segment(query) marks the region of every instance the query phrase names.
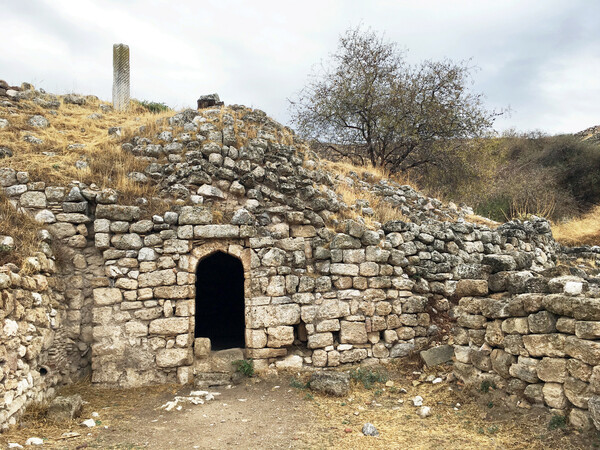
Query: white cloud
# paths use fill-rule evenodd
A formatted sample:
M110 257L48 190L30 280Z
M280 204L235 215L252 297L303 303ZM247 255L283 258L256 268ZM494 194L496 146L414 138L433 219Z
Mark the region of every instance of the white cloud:
M423 0L418 2L405 0L307 0L302 2L225 0L214 0L169 2L154 0L121 1L117 0L4 0L0 40L11 43L0 52L1 77L14 84L26 80L54 92L79 91L110 99L112 76L112 45L121 41L131 48L132 94L139 98L165 102L174 107L192 106L199 94L218 92L227 103L242 103L261 108L283 123L288 121L287 98L302 87L312 66L335 49L338 35L347 28L362 23L386 34L388 38L409 49L408 58L411 62L448 57L457 60L471 58L482 69L475 74L475 89L485 93L490 107L512 106L514 114L497 122L501 128L512 126L524 130L537 128L550 132L573 132L600 122L597 110L600 36L596 21L600 13L600 4L583 0L564 1L504 0Z

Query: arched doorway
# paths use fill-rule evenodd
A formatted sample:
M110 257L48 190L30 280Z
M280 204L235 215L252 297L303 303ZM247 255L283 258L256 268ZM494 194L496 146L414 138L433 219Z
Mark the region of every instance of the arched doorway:
M231 348L245 348L244 283L244 273L243 266L240 260L228 254L218 251L208 256L199 262L196 275L196 300L195 337L210 338L213 351Z

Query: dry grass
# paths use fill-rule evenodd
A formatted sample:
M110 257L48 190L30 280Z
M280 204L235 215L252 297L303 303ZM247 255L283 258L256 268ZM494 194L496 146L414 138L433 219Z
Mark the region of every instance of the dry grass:
M141 185L130 180L125 176L131 171L142 171L148 164L121 150L121 144L135 135L152 136L158 131L157 121L173 115L173 111L167 111L156 114L150 113L144 108L133 102L129 111L112 111L104 113L98 108L102 102L88 98L87 103L82 106L62 103L57 110L57 115L52 115L45 109L30 101L22 101L15 104L16 115L5 108L0 109L0 117L10 121L10 126L0 131L0 144L13 149L14 157L0 161L0 165L10 165L13 169L29 172L32 181L43 181L51 185L65 185L74 180L89 184L94 183L102 188L109 187L117 189L125 202L140 197L150 198L157 193L151 184ZM31 127L27 120L36 113L49 119L50 126L44 129ZM120 138L108 137L108 127L121 127L124 135ZM24 136L29 134L42 139L44 144L34 144L23 141ZM74 164L81 159L87 161L90 167L83 169L77 169ZM68 149L69 144L85 144L84 148ZM87 117L94 113L99 113L103 116L97 120ZM147 127L143 133L138 130L141 125Z
M18 265L22 264L24 258L39 250L39 240L37 236L40 225L32 217L25 213L18 211L2 193L0 193L0 235L7 235L12 237L15 244L15 248L11 250L10 249L0 248L0 265L11 263Z
M553 223L552 230L555 240L564 245L572 246L583 245L600 245L600 206L596 206L593 210L581 217L562 223Z
M465 216L465 220L469 222L469 223L487 226L488 228L492 229L496 229L500 224L500 222L497 222L488 218L478 215L474 214L470 214Z
M405 365L389 372L393 385L387 387L382 383L366 390L362 385L354 383L349 395L341 399L317 394L308 395L315 419L326 432L321 436L322 448L383 449L399 448L422 449L470 449L493 448L544 449L548 448L573 449L591 446L595 438L593 432L587 436L571 431L547 429L551 414L540 408L526 410L510 408L502 404L502 396L498 391L487 394L466 392L458 385L444 382L436 385L430 383L412 384L421 377L411 372L419 366ZM423 397L425 405L431 407L432 415L424 419L420 418L410 400L417 395ZM362 426L368 422L374 424L380 433L380 437L369 437L362 434ZM425 374L440 374L444 369L426 369ZM403 388L408 391L405 395L399 391ZM454 409L458 402L460 407Z
M33 404L29 406L20 421L20 425L12 428L0 435L0 447L6 448L8 442L16 442L23 443L30 437L35 436L45 439L44 448L58 449L87 447L87 443L82 444L81 440L92 441L96 440L105 427L113 428L121 425L131 417L132 412L138 410L140 406L146 403L148 398L155 398L159 404L165 397L169 399L182 387L178 385L164 385L138 388L134 389L103 389L90 384L89 379L68 386L60 390L59 395L66 395L80 394L84 400L83 410L81 416L71 421L58 423L49 419L46 415L48 404ZM98 412L97 426L90 429L79 425L83 420L91 418L92 412ZM65 439L60 436L67 431L79 432L82 436L75 439ZM92 447L106 448L96 442L90 442ZM126 446L122 448L132 448Z

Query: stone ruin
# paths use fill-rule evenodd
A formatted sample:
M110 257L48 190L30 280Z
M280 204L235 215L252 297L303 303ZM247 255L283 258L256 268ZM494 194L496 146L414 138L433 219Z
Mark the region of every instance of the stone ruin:
M8 167L0 169L0 185L14 206L32 215L46 229L40 233L40 252L27 258L24 271L13 265L1 266L0 425L13 425L28 403L54 396L56 387L91 373L92 381L107 387L130 387L160 383L192 383L202 386L231 382L233 360L252 359L256 369L336 368L343 365L385 363L443 343L455 345L455 374L466 383L477 386L485 380L528 401L570 411L571 423L582 428L591 426L588 399L600 391L598 372L600 365L600 291L596 279L580 270L556 265L565 252L553 239L548 221L511 222L494 229L464 220L471 211L424 196L410 187L358 173L334 174L288 130L259 112L235 105L225 109L187 110L175 115L151 138L136 136L121 148L148 162L145 172L131 175L139 181L157 183L164 197L173 199L164 214L148 215L142 198L134 204L122 204L116 191L74 182L67 186L48 186ZM380 223L369 219L373 208L363 200L347 206L336 191L341 187L367 190L398 211L403 219ZM251 124L256 137L245 132Z

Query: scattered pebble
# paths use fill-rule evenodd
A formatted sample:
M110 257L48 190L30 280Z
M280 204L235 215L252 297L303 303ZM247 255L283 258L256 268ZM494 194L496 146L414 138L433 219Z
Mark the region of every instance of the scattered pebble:
M22 449L25 448L21 445L17 443L8 443L8 448L11 449Z
M412 400L414 406L419 407L423 405L423 399L421 396L417 396L410 400Z
M374 425L370 423L365 423L362 428L362 433L366 436L375 436L375 437L379 436L379 432L378 431Z
M95 418L99 417L99 413L97 412L92 412L91 417Z
M432 380L432 384L438 384L442 382L443 380L442 378L438 377L436 377L436 378Z
M345 428L344 431L346 433L351 433L352 431L352 429L350 428Z
M427 406L422 406L416 410L418 416L422 418L425 418L431 415L431 408Z
M27 440L25 444L26 446L37 445L43 445L44 442L43 439L36 437L32 437L28 439Z
M96 426L96 423L94 419L90 418L91 419L87 419L80 423L81 426L85 426L86 427L91 428Z

